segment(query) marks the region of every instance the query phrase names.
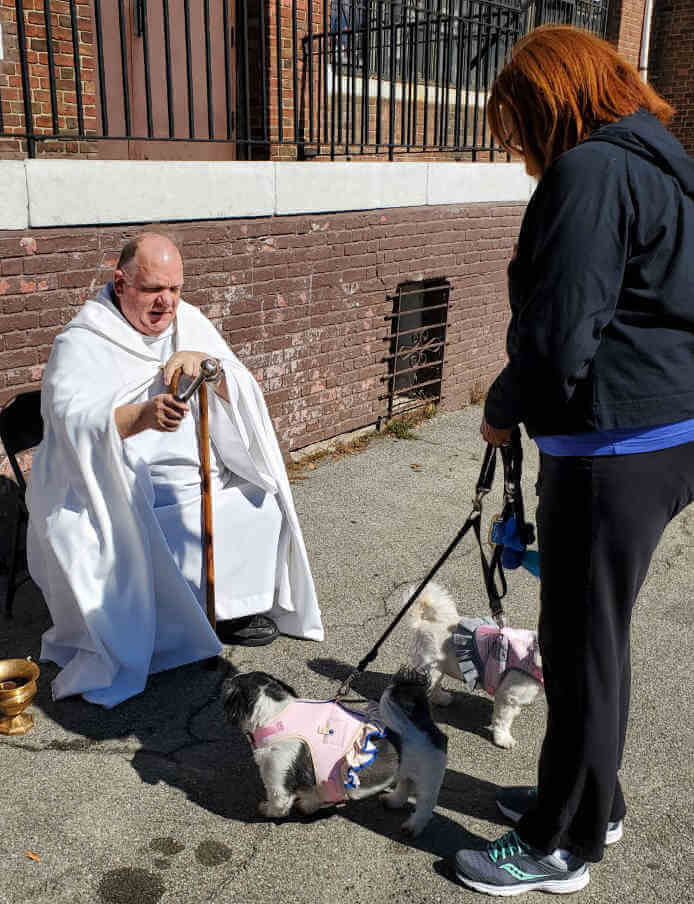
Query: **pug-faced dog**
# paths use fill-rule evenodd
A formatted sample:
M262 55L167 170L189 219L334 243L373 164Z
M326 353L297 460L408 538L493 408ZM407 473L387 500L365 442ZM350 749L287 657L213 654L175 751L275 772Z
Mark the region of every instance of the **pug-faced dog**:
M268 818L286 817L294 805L305 816L321 808L381 794L386 807L405 807L413 794L417 807L402 826L403 831L416 837L430 821L446 768L447 737L432 721L428 698L428 677L415 670L401 670L380 698L364 714L332 701L301 700L290 686L263 671L236 675L223 684L224 709L229 723L246 733L265 788L266 799L259 804L259 813Z

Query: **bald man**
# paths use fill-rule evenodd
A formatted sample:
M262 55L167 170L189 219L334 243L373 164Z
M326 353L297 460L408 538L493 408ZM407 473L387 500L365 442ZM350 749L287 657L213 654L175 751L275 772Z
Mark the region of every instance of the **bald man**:
M43 635L42 656L62 667L52 686L55 698L80 693L89 701L111 707L145 688L147 674L216 655L221 641L255 646L273 641L279 632L321 641L323 633L312 577L281 454L259 386L202 312L182 301L183 262L177 247L165 236L145 232L124 246L111 282L86 304L55 341L42 384L43 441L35 456L29 493L28 553L31 574L46 598L54 625ZM221 374L209 393L216 599L219 638L210 627L203 612L205 580L201 536L201 499L197 396L182 404L169 391L170 380L178 368L188 380L197 376L202 359L217 358Z

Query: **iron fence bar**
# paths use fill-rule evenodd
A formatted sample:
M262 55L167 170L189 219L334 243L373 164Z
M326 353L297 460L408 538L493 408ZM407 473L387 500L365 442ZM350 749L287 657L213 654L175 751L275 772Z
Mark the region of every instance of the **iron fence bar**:
M440 401L445 397L440 393L438 394L429 396L408 406L404 407L398 406L397 410L394 415L386 415L385 418L394 416L398 416L417 409L434 402ZM390 397L387 395L380 395L376 400L384 400Z
M28 64L26 48L26 35L23 5L22 0L15 0L17 31L20 59L20 64L25 122L27 137L27 149L29 157L32 158L36 156L36 148L35 139Z
M401 6L400 39L400 91L401 95L400 102L401 106L400 127L400 132L401 144L405 145L407 143L405 138L406 102L406 79L407 43L406 37L407 29L407 3L402 1ZM394 97L392 101L394 104Z
M250 142L252 131L251 126L250 103L250 79L249 56L249 38L248 15L248 0L243 0L242 6L243 14L243 64L244 86L244 125L246 158L250 160L250 153L251 147Z
M478 127L479 105L480 73L479 64L475 66L475 96L473 132L473 147L472 156L474 162L477 158ZM481 38L482 26L482 3L478 0L477 5L477 43L478 57Z
M461 96L462 88L463 58L465 31L465 22L461 19L458 24L457 39L456 76L454 119L455 117L454 134L454 145L457 149L460 145L460 128L461 106L462 100Z
M407 51L407 91L408 95L407 106L407 119L406 140L407 152L410 153L410 148L413 143L412 138L413 89L414 52L413 51L413 23L408 20L406 28L407 39L406 43ZM416 98L414 102L416 106Z
M203 8L205 35L206 88L207 96L208 130L208 138L214 138L214 105L212 71L210 21L210 13L209 0L204 0ZM246 93L249 94L249 87L247 82L246 89Z
M225 77L226 122L227 128L227 139L231 140L233 136L233 118L231 76L232 78L231 53L229 0L223 0L223 6L222 10L223 18L224 42ZM264 35L264 28L262 28L263 38L262 42L263 54L263 61L265 44ZM266 104L263 98L264 116L266 115ZM263 14L265 4L261 4L261 14ZM267 131L264 132L264 139L268 138ZM263 86L266 82L263 78ZM265 71L264 65L262 70Z
M402 391L406 392L413 392L426 386L438 384L442 382L442 375L438 377L438 378L420 383L413 386L407 387ZM394 383L394 378L401 375L402 371L393 372L392 378ZM439 362L433 362L435 363L429 366L438 366ZM395 389L393 389L392 395L395 395Z
M282 41L281 28L281 0L276 0L275 16L276 20L276 56L277 78L278 127L278 134L279 142L283 143L283 109L282 86L283 73L282 68L281 45Z
M142 7L142 31L143 49L146 103L148 137L151 138L154 132L153 125L152 96L151 91L150 64L149 53L148 20L147 8L146 4L147 0L140 0Z
M396 367L394 363L391 373L389 375L389 381L387 417L392 417L393 400L395 389L395 381ZM396 332L387 338L391 341L395 337L394 360L398 358L400 333ZM399 315L401 308L401 291L398 287L396 299L397 308L395 313Z
M356 41L357 31L356 27L357 19L357 5L356 0L352 0L351 9L351 39L350 43L351 55L351 84L352 116L351 144L353 147L356 143L356 82L357 52Z
M332 35L331 54L331 63L330 67L331 77L331 96L330 119L331 123L330 140L330 156L331 160L335 160L335 140L336 110L336 71L335 48L335 39Z
M309 143L314 143L314 98L313 91L314 87L313 74L313 0L307 0L308 51L308 74L309 88L308 92L309 114Z
M414 347L411 346L404 349L399 352L398 355L392 354L384 355L380 360L384 363L394 359L396 357L402 357L411 352ZM430 350L435 350L448 343L443 340L437 340L435 343L427 344L426 348ZM439 326L445 325L446 321L443 321Z
M409 354L416 346L411 345L399 351L397 355L385 355L380 359L383 363L391 361L395 358L401 358ZM427 345L423 347L429 349L429 351L440 348L443 345L447 345L449 344L442 339L427 344ZM438 326L440 327L445 325L446 321L444 319Z
M297 28L297 0L292 0L292 77L294 138L299 145L303 145L300 134L299 123L299 103L298 80L298 51Z
M377 155L382 144L382 117L381 113L382 89L382 66L383 44L383 31L382 27L383 19L383 4L384 0L376 0L378 12L377 29L377 92L376 115L376 153Z
M71 31L72 39L74 70L74 77L77 106L77 113L78 133L81 137L85 134L84 129L84 113L82 87L81 67L79 45L79 35L75 0L70 0Z
M124 0L118 0L119 12L119 29L120 45L121 67L121 77L123 93L124 117L125 122L126 134L130 135L132 130L130 101L130 89L128 72L129 68L127 50L126 23L125 17Z
M418 57L419 35L420 24L419 19L419 6L415 6L414 15L414 42L413 65L413 92L414 96L413 121L412 135L411 144L416 144L417 134L418 91Z
M466 24L466 45L465 90L464 130L463 143L464 147L468 145L468 136L470 117L470 94L471 72L470 64L472 45L472 36L473 24L471 18ZM468 5L468 11L471 12L471 2ZM472 143L474 146L475 140L474 135Z
M169 0L163 0L162 12L163 16L164 47L165 57L166 88L167 100L167 111L169 131L169 138L175 137L175 124L173 98L172 90L173 90L171 53L170 40L170 19Z
M448 0L449 4L449 13L446 25L446 35L447 39L444 53L446 62L444 87L443 108L443 145L448 147L449 128L451 68L452 46L453 18L450 12L450 6L451 0Z
M389 18L390 30L390 58L389 62L390 80L389 107L389 130L388 153L389 160L393 161L394 151L395 111L394 99L395 95L396 50L396 32L395 23L393 15L393 6L391 1Z
M502 32L501 18L502 14L502 8L498 7L496 11L497 15L497 30L494 43L494 68L495 78L499 71L499 38ZM490 161L494 163L495 157L495 141L490 129L490 143L491 147L490 154ZM508 26L508 12L507 15L507 19L506 26Z
M435 70L436 74L433 118L434 116L434 130L433 141L434 145L439 145L439 93L442 79L441 70L441 4L442 0L438 0L436 24L435 49Z
M490 86L489 81L490 77L489 66L489 48L488 46L486 61L484 69L485 76L484 83L483 122L483 133L482 138L483 144L487 144L487 131L488 127L487 116L488 102ZM491 41L492 15L493 10L492 6L487 6L487 41ZM490 144L493 149L493 137L490 133Z
M447 282L441 282L434 285L418 288L414 288L410 290L402 290L400 294L404 297L414 295L420 295L434 292L441 291L445 288L449 288L450 284ZM427 309L432 309L436 306L428 306Z
M410 368L402 369L397 369L395 373L397 377L407 374L416 372L438 366L441 362L442 358L437 358L427 362L423 363ZM406 353L411 355L423 350L432 351L431 345L427 344L423 346L412 346L399 357L403 357ZM379 382L387 382L390 378L387 374L379 378ZM421 386L426 385L424 382L416 385Z
M333 70L334 68L333 89L335 84L335 75L336 73L337 87L337 144L342 144L343 124L342 97L342 0L336 0L338 13L337 22L337 35L333 34ZM335 91L333 90L333 106L335 106ZM332 118L334 123L335 117Z
M192 72L192 48L190 18L190 9L189 0L184 0L184 23L186 54L186 71L187 81L189 136L190 140L195 138L195 119L194 94Z
M261 53L261 98L263 130L263 140L269 141L268 112L268 104L266 75L268 71L267 67L266 30L266 19L265 2L259 3L259 21ZM309 0L309 10L311 6L311 0Z
M51 115L54 133L59 132L59 126L56 87L56 80L50 0L44 0L44 12L47 56L49 75L49 88L51 100ZM97 29L98 41L97 48L101 94L102 120L102 128L106 132L108 128L108 123L106 111L105 94L103 79L103 52L101 38L101 28L100 23L101 17L100 0L95 0L95 21Z
M323 0L323 81L324 103L324 142L328 143L328 62L329 42L328 38L329 16L329 7L328 0ZM334 159L334 146L331 140L330 145L331 159Z
M362 43L363 60L362 69L361 114L360 154L364 154L364 145L368 144L369 128L368 114L369 112L369 77L371 56L370 37L371 24L370 21L371 9L370 0L365 7L364 24Z
M407 330L392 332L388 337L384 337L384 341L391 340L395 335L401 336L410 335L414 333L421 333L426 327L419 326L419 327ZM432 324L430 328L440 328L443 322L437 323ZM401 316L405 317L408 312L401 312Z
M429 92L430 51L431 25L431 11L429 5L427 5L426 14L426 38L425 43L424 66L425 83L424 90L423 130L423 144L426 145L428 133L428 114Z

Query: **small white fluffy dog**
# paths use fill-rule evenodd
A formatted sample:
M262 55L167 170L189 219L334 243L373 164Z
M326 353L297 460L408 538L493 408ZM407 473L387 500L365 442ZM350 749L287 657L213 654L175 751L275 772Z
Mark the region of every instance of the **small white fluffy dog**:
M321 807L362 799L383 792L395 784L395 788L382 796L387 807L406 807L411 793L416 797L416 809L402 825L403 831L416 837L430 820L445 772L447 738L432 721L427 693L429 680L425 674L402 670L365 719L363 714L357 714L332 702L300 699L289 685L263 672L242 673L226 681L223 692L225 713L229 722L246 733L266 791L266 800L259 803L259 813L268 818L286 817L294 805L303 814L312 814Z
M444 587L432 582L427 585L413 605L409 617L409 627L415 633L412 665L417 669L427 671L430 676L430 700L437 705L448 706L454 696L440 687L445 675L463 682L469 690L481 688L495 698L491 726L494 743L503 748L512 748L516 742L511 733L512 724L522 706L531 704L543 689L541 660L536 632L497 628L491 619L460 619L454 600ZM407 592L407 599L416 588L412 587Z

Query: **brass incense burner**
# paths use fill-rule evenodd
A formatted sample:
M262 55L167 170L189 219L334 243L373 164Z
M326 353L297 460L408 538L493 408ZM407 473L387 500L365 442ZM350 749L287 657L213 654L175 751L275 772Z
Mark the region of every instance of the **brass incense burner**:
M24 712L33 699L37 691L36 682L40 673L38 666L33 662L27 659L0 660L0 733L9 735L24 734L34 726L33 716Z

